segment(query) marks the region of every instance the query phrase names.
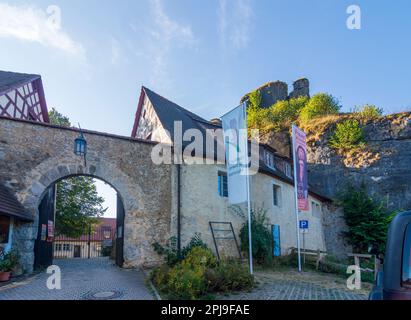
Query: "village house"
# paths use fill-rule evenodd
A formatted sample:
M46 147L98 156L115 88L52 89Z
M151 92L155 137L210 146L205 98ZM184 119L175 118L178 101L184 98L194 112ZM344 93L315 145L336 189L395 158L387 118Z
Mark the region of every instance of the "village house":
M54 184L59 180L69 176L87 174L110 183L117 190L117 225L113 225L116 237L116 264L127 267L150 266L161 263L162 259L153 249L153 244L157 242L164 244L171 237L176 237L179 248L183 248L197 233L218 256L240 256L240 244L239 233L246 220L246 210L244 206L229 205L227 176L224 158L215 157L206 147L204 154L195 154L200 158L212 158L213 164L174 163L169 165L155 165L149 153L159 144L174 146L174 123L180 121L182 133L194 128L203 135L205 144L209 135L221 129L221 119L206 120L147 88L142 87L131 137L124 137L85 130L84 135L89 141L91 154L88 158L86 168L84 160L73 153L73 142L79 131L74 128L64 128L48 124L47 108L42 89L40 76L0 72L2 94L0 98L1 128L5 141L0 146L0 159L15 159L21 163L18 170L13 161L3 162L0 168L0 224L1 246L8 250L14 247L20 252L23 269L30 273L39 261L52 261L52 253L64 257L88 257L88 249L81 245L76 246L62 238L54 239L53 231L54 225ZM253 210L266 212L268 226L271 230L274 247L273 255L286 255L297 246L295 205L292 160L271 145L261 144L257 148L259 156L258 170L250 179L251 199ZM330 222L324 223L332 210L331 201L310 186L309 191L309 211L301 213L300 219L309 221L309 229L302 237L302 245L307 249L327 251L329 244L328 238ZM287 88L281 81L268 84L269 94L264 95L264 99L273 101L288 97ZM308 95L308 79L296 81L291 97L300 94ZM32 143L26 144L27 138L20 135L29 132ZM183 141L183 150L191 142ZM216 139L216 149L221 141ZM100 251L100 246L91 251Z
M174 189L176 210L173 211L171 234L181 239L181 246L187 244L195 233L199 233L208 246L221 255L238 255L235 241L232 235L231 226L238 240L238 234L245 220L228 202L227 177L225 163L216 161L214 165L206 164L189 164L175 165L175 174ZM277 154L275 149L267 145L260 145L260 163L258 173L251 176L250 188L252 205L255 210L265 210L273 235L274 248L277 255L285 255L290 253L290 249L297 246L296 239L296 223L294 192L292 160L288 158ZM206 120L143 86L141 92L132 133L132 137L169 144L173 144L174 130L174 121L181 121L184 132L190 129L198 129L205 136L213 130L221 129L221 123L219 119ZM310 211L300 213L300 220L309 220L309 230L304 236L304 246L308 249L326 251L326 246L324 236L324 228L322 222L323 215L328 213L328 205L331 201L310 188L309 200L310 204ZM188 144L183 142L183 148ZM242 211L246 212L243 206Z

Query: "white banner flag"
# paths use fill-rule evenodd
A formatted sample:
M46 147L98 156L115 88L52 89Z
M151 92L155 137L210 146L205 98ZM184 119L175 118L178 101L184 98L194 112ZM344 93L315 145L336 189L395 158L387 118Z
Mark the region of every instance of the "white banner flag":
M248 155L248 142L246 116L246 103L244 103L239 106L222 117L222 124L224 132L227 170L228 186L228 192L229 202L232 204L239 204L247 201L247 177L249 160Z

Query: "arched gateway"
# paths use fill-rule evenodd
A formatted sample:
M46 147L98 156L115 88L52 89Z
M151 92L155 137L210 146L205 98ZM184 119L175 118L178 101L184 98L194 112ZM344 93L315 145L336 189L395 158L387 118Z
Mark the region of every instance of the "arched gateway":
M151 159L151 151L156 143L90 131L83 131L88 144L86 163L82 157L74 155L73 144L80 132L76 129L59 127L43 123L0 117L0 185L5 185L10 193L23 205L27 219L15 219L12 236L13 246L18 249L24 269L29 272L33 270L35 241L38 235L39 217L39 205L48 187L57 181L73 175L87 175L101 179L108 183L119 193L124 210L124 241L123 254L125 267L148 265L158 262L158 257L154 252L152 246L154 242L163 242L170 237L170 231L172 204L172 169L171 165L155 165Z

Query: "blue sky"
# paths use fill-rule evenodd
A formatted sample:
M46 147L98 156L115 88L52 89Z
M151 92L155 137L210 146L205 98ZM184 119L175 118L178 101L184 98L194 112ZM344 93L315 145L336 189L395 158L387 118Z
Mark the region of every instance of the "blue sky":
M373 103L383 107L391 113L411 108L411 62L409 56L411 49L411 3L407 1L336 1L212 0L205 1L181 0L169 0L109 1L105 0L35 1L17 1L3 2L0 12L0 69L42 74L49 108L54 107L70 117L73 123L79 122L85 128L125 135L130 135L141 84L145 85L187 108L207 118L218 116L236 105L243 94L265 82L280 79L289 83L302 76L310 78L312 92L329 92L340 99L346 110L364 103ZM61 28L54 34L39 37L29 32L36 28L41 30L48 15L45 10L54 3L61 9ZM354 3L362 9L362 30L350 30L346 29L347 6ZM9 30L11 15L19 30L15 32Z
M389 1L289 0L137 0L110 1L106 0L26 1L17 0L6 2L0 1L0 70L42 74L49 109L54 107L84 128L130 136L141 84L147 86L170 99L208 119L221 115L236 105L243 94L270 80L284 80L291 86L293 80L303 76L310 79L312 93L328 92L340 99L346 112L357 105L372 103L384 108L388 113L411 109L411 40L411 2L404 0ZM362 30L350 30L346 27L347 7L352 4L360 5L362 15ZM46 11L50 5L57 5L61 11L61 27L52 31L47 29L49 15Z

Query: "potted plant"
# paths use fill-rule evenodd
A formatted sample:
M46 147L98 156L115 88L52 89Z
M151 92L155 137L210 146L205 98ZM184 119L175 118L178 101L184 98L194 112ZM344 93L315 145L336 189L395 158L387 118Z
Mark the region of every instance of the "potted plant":
M12 270L15 268L18 263L18 256L15 252L11 251L8 253L3 255L3 256L0 260L0 282L2 282L9 281L11 274Z

